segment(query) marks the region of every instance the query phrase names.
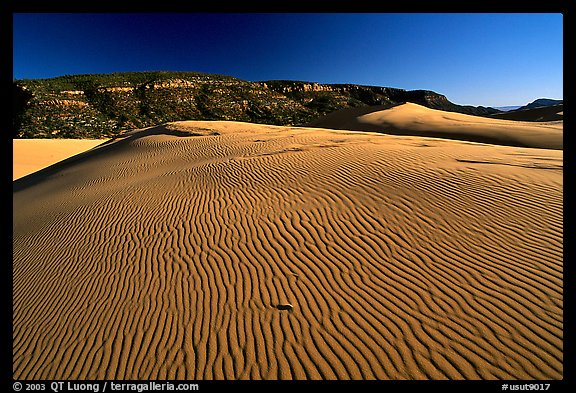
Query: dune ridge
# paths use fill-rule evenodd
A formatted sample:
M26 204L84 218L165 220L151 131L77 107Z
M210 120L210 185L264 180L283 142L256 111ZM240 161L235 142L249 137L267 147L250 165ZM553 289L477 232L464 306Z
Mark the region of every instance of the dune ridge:
M88 159L74 161L14 181L13 260L13 378L18 379L560 379L563 375L562 248L562 151L491 145L429 138L307 128L266 126L234 122L180 122L138 131L99 147Z
M390 106L377 106L358 108L348 108L333 112L308 124L308 126L315 127L377 132L399 135L408 135L443 138L512 146L562 150L563 146L563 120L538 122L532 121L516 121L516 118L508 120L495 115L491 117L476 116L433 109L412 103L405 103L400 105Z

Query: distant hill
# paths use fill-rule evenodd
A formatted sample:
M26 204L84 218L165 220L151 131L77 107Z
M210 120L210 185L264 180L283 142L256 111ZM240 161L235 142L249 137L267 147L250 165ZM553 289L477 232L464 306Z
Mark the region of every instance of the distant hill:
M501 119L521 121L529 121L538 122L563 120L563 100L540 98L524 106L522 106L517 109L491 115L491 117Z
M302 125L338 109L384 105L392 105L409 102L440 110L485 116L501 112L494 108L463 106L452 103L443 95L427 90L406 90L395 88L349 84L321 84L312 82L283 80L251 82L229 76L191 72L154 71L125 73L71 75L48 79L20 80L13 81L13 138L91 138L112 137L128 129L141 128L172 121L185 120L229 120L278 125Z
M561 104L563 103L563 100L550 99L544 98L540 98L528 104L517 109L518 111L528 109L534 109L534 108L550 106Z

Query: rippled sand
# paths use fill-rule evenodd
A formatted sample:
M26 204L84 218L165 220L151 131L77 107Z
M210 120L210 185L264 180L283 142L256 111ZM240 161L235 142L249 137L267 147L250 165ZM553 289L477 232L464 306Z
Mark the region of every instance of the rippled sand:
M563 215L563 151L492 145L433 138L307 128L265 126L234 122L180 122L134 132L13 182L13 378L21 379L559 379L563 377Z

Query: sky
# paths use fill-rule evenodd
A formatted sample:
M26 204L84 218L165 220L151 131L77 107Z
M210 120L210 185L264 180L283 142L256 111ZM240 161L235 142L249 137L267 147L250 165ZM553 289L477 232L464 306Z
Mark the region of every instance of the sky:
M163 13L152 14L106 13L75 14L71 13L14 13L13 18L13 79L49 78L63 75L139 71L192 71L227 75L250 81L283 79L327 83L345 83L413 89L432 90L444 95L455 104L493 106L524 105L538 98L563 99L563 15L530 13L463 14L459 13L438 14L340 13L257 14Z

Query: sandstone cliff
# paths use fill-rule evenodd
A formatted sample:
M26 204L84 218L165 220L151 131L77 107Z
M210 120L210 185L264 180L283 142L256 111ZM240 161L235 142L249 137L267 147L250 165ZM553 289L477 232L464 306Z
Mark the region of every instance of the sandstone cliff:
M230 120L279 125L291 125L304 124L327 113L343 108L412 102L436 109L479 115L487 115L499 111L492 108L462 106L451 103L445 96L431 91L421 90L408 91L394 88L345 84L325 84L297 81L273 81L251 82L228 76L189 72L160 72L151 72L75 75L39 80L18 80L13 82L13 136L22 138L49 137L84 138L111 137L128 129L145 127L171 121L186 120Z

